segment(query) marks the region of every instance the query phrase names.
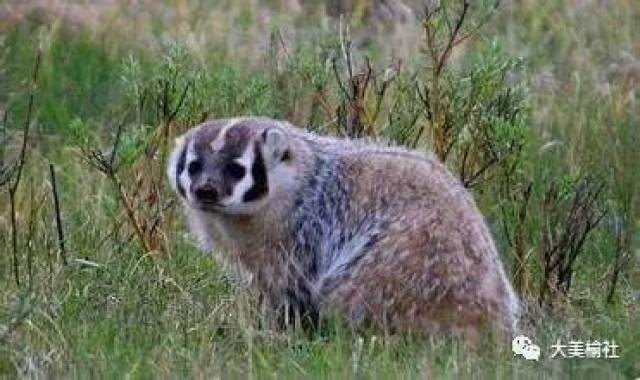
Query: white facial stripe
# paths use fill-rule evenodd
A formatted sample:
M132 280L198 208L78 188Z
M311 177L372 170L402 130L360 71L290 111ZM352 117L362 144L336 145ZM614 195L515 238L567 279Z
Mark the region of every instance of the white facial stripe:
M233 118L235 119L232 119L221 129L219 134L215 140L211 142L210 146L213 151L217 151L221 150L224 146L225 137L227 130L239 122L241 119L237 118Z
M242 156L234 161L246 168L245 169L245 176L234 186L233 193L230 197L225 198L220 202L224 205L236 205L242 203L244 194L253 186L254 182L251 172L251 168L253 163L254 157L253 147L250 144L243 153Z
M167 174L171 186L174 191L178 192L177 186L177 182L178 178L176 178L177 172L176 174L178 164L183 151L185 147L185 136L181 136L176 139L174 147L169 160L169 164L167 168Z

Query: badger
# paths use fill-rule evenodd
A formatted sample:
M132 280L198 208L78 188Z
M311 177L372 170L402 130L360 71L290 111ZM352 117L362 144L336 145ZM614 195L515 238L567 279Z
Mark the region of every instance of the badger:
M191 230L206 252L217 252L224 261L248 274L270 312L279 316L295 315L316 322L331 314L338 314L352 326L372 326L389 331L443 332L462 336L472 343L477 342L485 331L513 332L518 318L518 301L506 276L489 230L471 195L445 166L431 155L370 141L322 136L300 129L285 121L254 117L211 120L196 126L177 138L168 163L168 176L172 187L182 201Z

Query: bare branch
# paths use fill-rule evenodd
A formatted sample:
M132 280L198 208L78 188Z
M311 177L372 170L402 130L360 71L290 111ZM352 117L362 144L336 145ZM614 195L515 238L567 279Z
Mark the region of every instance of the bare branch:
M118 150L124 123L123 122L118 124L112 150L110 155L109 162L109 166L114 167L117 153Z
M38 49L33 69L31 86L26 117L23 129L22 142L17 165L14 170L15 174L15 178L8 190L10 209L11 230L13 267L16 286L20 286L20 265L18 257L18 242L16 210L16 194L19 186L27 156L27 147L29 132L34 104L35 93L35 89L37 82L41 57L41 51Z
M67 255L65 247L65 240L62 222L59 199L56 180L55 171L54 165L50 163L49 166L51 184L51 188L54 201L54 208L56 220L57 233L60 253L64 265L66 266L68 263L67 259Z
M449 57L455 44L456 40L467 15L469 7L469 3L465 0L463 2L462 9L459 15L455 25L449 37L447 44L440 57L437 63L435 70L436 76L439 75L443 68L446 61Z
M31 88L25 122L23 129L22 143L19 155L18 164L16 171L16 177L13 184L10 189L11 193L15 194L20 183L23 169L27 156L27 148L28 138L32 115L34 105L35 91L35 85L36 87L41 57L41 51L38 50L33 68Z
M172 112L169 115L166 121L167 124L171 123L175 118L177 114L182 107L185 99L186 99L187 92L190 87L192 84L191 80L185 86L183 90L176 106Z
M594 184L588 177L583 177L575 182L572 198L567 202L562 200L559 187L553 182L545 193L543 208L543 215L548 227L548 231L543 231L542 238L542 257L544 268L543 278L540 286L539 303L550 302L560 293L566 295L570 288L576 259L584 250L585 242L593 230L599 225L606 213L599 205L605 183ZM563 203L568 203L568 207L564 207ZM552 297L546 296L551 292Z

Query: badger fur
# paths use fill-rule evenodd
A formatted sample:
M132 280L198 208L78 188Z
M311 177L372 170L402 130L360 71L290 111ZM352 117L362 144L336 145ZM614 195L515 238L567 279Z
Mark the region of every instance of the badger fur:
M515 327L518 314L518 301L506 277L490 233L470 194L443 164L426 154L354 140L318 136L281 121L264 118L240 118L209 121L197 126L178 138L168 165L168 175L172 187L183 201L190 226L205 250L218 252L226 261L247 271L269 307L276 314L289 310L315 321L330 312L336 311L355 327L365 322L387 330L444 331L458 333L475 342L486 328L510 333Z

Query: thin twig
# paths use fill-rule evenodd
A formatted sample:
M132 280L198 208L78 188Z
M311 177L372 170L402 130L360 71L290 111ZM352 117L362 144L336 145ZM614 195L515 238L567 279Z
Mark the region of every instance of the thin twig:
M317 101L327 115L329 120L333 120L337 118L323 92L316 88L314 92L314 100ZM288 50L284 39L279 31L276 33L284 53L288 60L291 61L292 58ZM313 84L313 80L311 76L304 70L299 71L303 77L309 84Z
M167 124L171 123L175 118L182 107L184 102L186 98L187 93L192 83L191 84L191 81L186 84L175 108L169 115L166 121Z
M344 18L341 14L340 21L340 31L339 29L340 36L340 40L341 50L343 54L343 57L345 61L350 79L353 77L353 71L351 55L351 43L350 39L348 26L345 26Z
M518 292L522 294L527 290L528 278L528 273L526 269L527 260L528 256L525 251L525 238L526 236L525 225L527 218L528 205L531 197L533 182L528 182L522 192L522 199L520 203L517 218L517 222L514 233L515 237L514 246L515 255L514 266L514 284Z
M8 109L4 109L2 116L2 120L0 124L0 186L4 185L3 184L3 179L2 174L4 171L4 159L5 149L6 131L6 127L8 116Z
M65 239L63 229L62 222L59 199L56 180L55 171L54 165L50 163L49 165L51 184L51 188L54 201L54 205L56 220L57 231L59 247L63 263L65 266L68 264L66 251L65 246Z
M477 183L476 180L484 173L495 164L499 161L497 158L493 157L490 159L472 175L471 174L470 178L464 180L463 183L465 187L470 188L474 187Z
M115 162L117 151L121 138L123 128L124 124L124 120L123 122L119 123L117 127L116 134L113 145L109 161L109 166L113 167L115 166Z
M27 156L27 149L28 137L33 109L35 94L35 86L37 82L38 73L41 59L41 51L38 50L34 66L32 80L32 85L30 94L25 122L23 129L23 136L16 174L16 178L9 191L15 194L19 185L23 169Z
M27 156L27 146L35 95L35 85L36 87L42 51L38 50L34 65L30 92L26 117L23 129L22 143L18 161L15 171L16 175L14 182L9 187L8 192L10 205L11 221L12 254L14 274L16 286L20 286L20 266L18 256L18 245L16 209L16 194L19 186Z
M38 210L34 206L34 195L33 176L29 180L29 219L27 231L26 245L27 249L27 262L28 288L31 289L33 284L33 256L32 241L34 233L35 227L35 216Z
M147 240L142 227L135 213L134 208L127 195L114 167L110 166L109 161L99 150L83 149L83 154L88 163L104 174L111 183L116 192L116 196L125 211L125 213L146 253L151 251L150 245Z
M574 269L573 268L576 259L583 250L587 238L598 225L606 214L606 211L601 209L599 205L604 187L603 183L595 185L588 178L583 177L577 184L568 209L562 218L561 208L563 203L560 199L560 190L553 182L545 194L543 208L543 213L548 229L543 232L543 240L542 253L544 272L540 288L539 299L540 305L545 301L549 303L557 296L562 294L566 295L570 288ZM550 298L545 297L547 293L552 291Z
M337 57L333 57L332 62L332 67L335 78L338 85L343 95L346 99L350 98L350 95L346 88L345 88L339 73L337 63Z
M469 4L467 1L463 1L462 9L459 15L455 25L451 33L446 46L439 58L435 70L436 76L439 75L446 61L450 55L453 48L456 43L457 37L463 24L467 14L469 8Z
M10 207L11 235L12 247L12 262L15 282L18 287L20 286L20 265L18 257L18 251L17 228L15 198L14 193L11 191L8 192Z

